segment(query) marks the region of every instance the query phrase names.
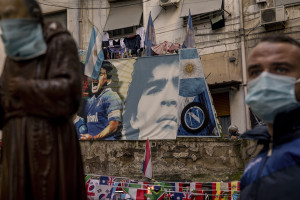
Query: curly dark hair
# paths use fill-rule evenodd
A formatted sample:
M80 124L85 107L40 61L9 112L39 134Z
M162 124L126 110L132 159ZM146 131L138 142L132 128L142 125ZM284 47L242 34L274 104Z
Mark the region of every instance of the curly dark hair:
M111 63L108 61L104 60L102 64L102 69L103 67L106 71L107 77L109 79L111 79L112 76L111 71L113 70L113 66L112 63Z

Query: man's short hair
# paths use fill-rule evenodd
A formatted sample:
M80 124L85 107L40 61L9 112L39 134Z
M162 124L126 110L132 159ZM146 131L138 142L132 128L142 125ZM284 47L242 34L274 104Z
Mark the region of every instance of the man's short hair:
M270 36L266 36L262 38L260 42L264 42L279 43L286 43L294 45L298 47L299 49L300 47L300 42L293 38L289 36L283 35L272 35Z

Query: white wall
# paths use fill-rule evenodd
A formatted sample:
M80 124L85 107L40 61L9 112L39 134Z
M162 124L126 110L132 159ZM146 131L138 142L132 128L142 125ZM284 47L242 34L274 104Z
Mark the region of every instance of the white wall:
M181 3L177 6L179 7L174 6L170 6L165 8L160 7L159 4L159 0L155 0L157 1L151 1L144 3L143 8L144 26L146 31L148 20L149 14L151 10L151 14L154 25L155 31L157 44L165 41L174 42L181 44L183 42L185 34L185 29L183 26L183 20L180 16L182 0Z
M240 87L239 90L231 90L229 93L230 106L231 120L231 124L238 126L240 134L246 131L246 118L244 110L245 106L245 104L243 92L243 87Z
M90 37L92 30L93 24L95 27L96 31L98 34L102 34L109 12L109 9L83 9L78 13L80 21L79 24L79 36L80 40L79 44L79 48L83 50L87 50L88 48ZM105 8L109 6L109 5L106 0L97 1L91 0L81 0L84 8ZM85 60L85 56L82 56L81 59L83 61ZM72 0L76 2L78 0Z
M76 43L78 48L79 48L80 40L80 28L79 30L80 22L79 24L80 18L80 10L78 9L68 9L67 12L67 28L73 37ZM71 6L72 5L79 7L79 1L77 2L73 0L69 0L70 4L72 2Z

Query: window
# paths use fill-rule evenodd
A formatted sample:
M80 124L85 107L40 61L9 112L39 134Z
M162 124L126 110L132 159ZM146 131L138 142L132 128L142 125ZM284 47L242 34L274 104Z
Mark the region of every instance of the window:
M229 127L231 123L230 112L230 105L229 96L229 92L222 92L224 93L220 93L212 94L213 101L215 110L216 110L217 116L217 117L222 128L223 135L227 135L228 133L228 127Z
M210 20L211 19L220 15L223 15L223 10L224 6L223 4L223 0L184 0L184 1L180 16L183 18L185 27L187 24L189 14L189 10L190 10L192 18L193 25L200 25L198 24L209 22Z
M115 37L119 38L122 37L135 35L136 29L136 27L127 27L127 28L112 30L113 31L108 31L108 32L110 36L110 37L117 38Z
M142 15L143 10L142 5L142 1L140 0L133 0L129 1L114 1L110 3L110 8L109 13L104 29L104 31L109 33L111 35L109 36L117 37L124 36L135 35L135 33L136 27L140 26L143 22Z
M124 34L130 34L134 33L134 28L133 27L129 27L124 29Z
M44 17L44 21L47 22L57 22L61 23L63 27L67 28L67 10L62 11L53 13L45 14Z
M211 13L200 14L191 16L193 25L198 25L204 23L210 22L211 19L216 17L220 15L224 15L224 11L220 10L221 11L218 11ZM184 22L184 26L186 27L187 26L188 18L189 17L185 17L183 18Z

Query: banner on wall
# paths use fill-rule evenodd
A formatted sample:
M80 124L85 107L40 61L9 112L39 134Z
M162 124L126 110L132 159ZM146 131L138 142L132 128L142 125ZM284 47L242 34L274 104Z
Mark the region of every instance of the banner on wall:
M182 49L179 54L159 56L124 59L120 59L104 61L101 68L99 77L97 80L87 77L84 78L83 86L83 98L81 108L74 122L77 130L78 137L83 140L103 139L106 140L135 140L176 139L176 137L216 137L220 136L216 123L213 106L212 106L200 59L196 49Z

